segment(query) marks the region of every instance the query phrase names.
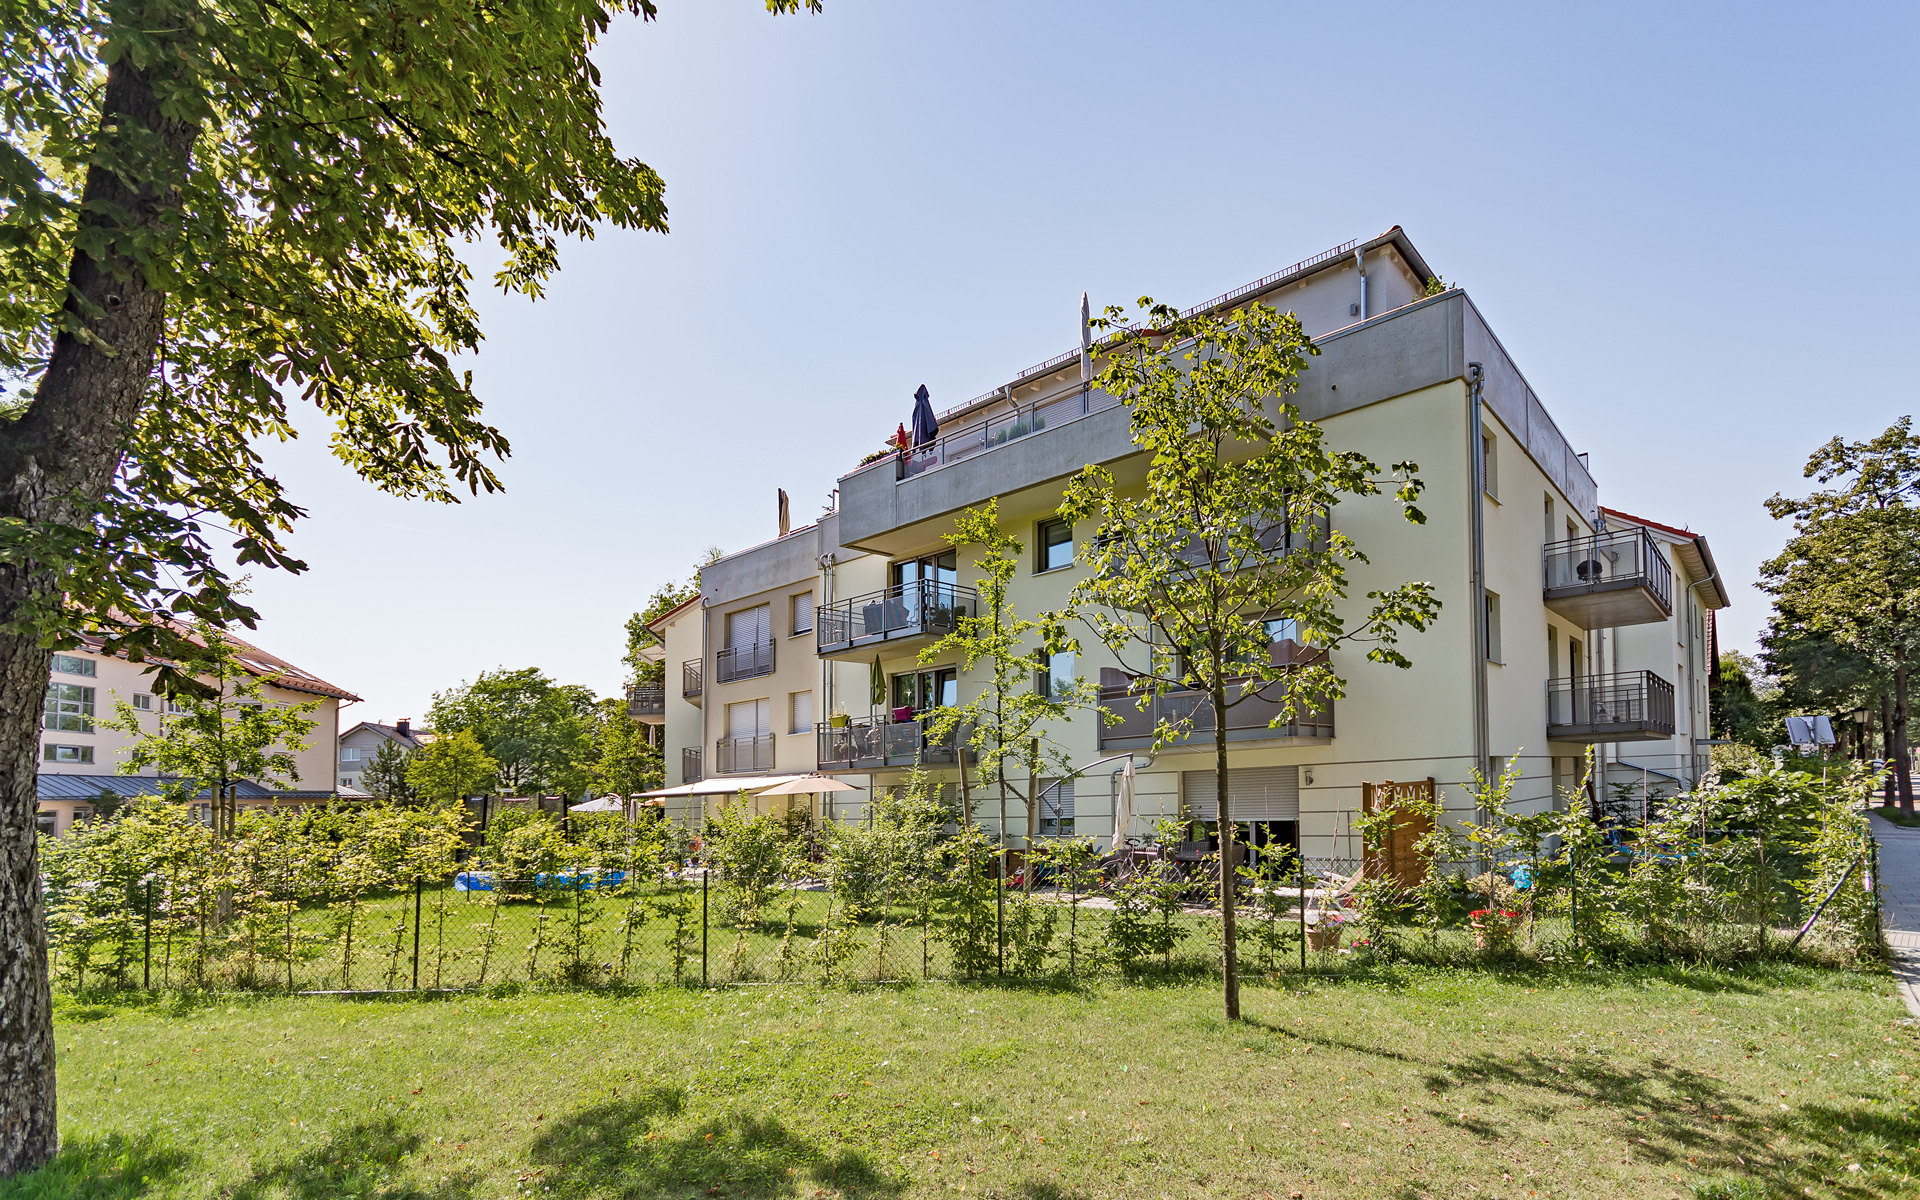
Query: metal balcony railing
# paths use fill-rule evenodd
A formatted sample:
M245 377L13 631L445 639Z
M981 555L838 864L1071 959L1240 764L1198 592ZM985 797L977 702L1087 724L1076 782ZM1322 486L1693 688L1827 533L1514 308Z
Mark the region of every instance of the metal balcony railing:
M639 684L627 688L627 700L628 712L631 717L664 716L666 691L664 684Z
M990 451L1073 418L1116 405L1119 401L1103 391L1086 389L1077 380L1066 388L1006 412L964 426L936 438L933 442L896 455L896 479L906 479L926 471Z
M1586 624L1588 629L1663 620L1672 613L1672 569L1651 533L1643 527L1634 526L1545 545L1543 552L1544 599L1548 606L1576 617L1590 617L1601 624Z
M1675 731L1675 687L1650 670L1615 674L1550 680L1547 686L1547 738L1554 740L1594 742L1629 740L1656 740L1672 736Z
M1210 741L1215 729L1214 713L1204 693L1186 690L1170 691L1149 699L1143 709L1139 695L1126 685L1100 687L1100 706L1119 717L1118 723L1101 723L1099 737L1101 749L1125 749L1151 745L1159 724L1185 725L1189 732L1173 744L1189 744ZM1240 685L1230 685L1225 723L1229 740L1242 741L1270 738L1334 738L1332 701L1304 702L1290 721L1276 727L1270 723L1284 711L1285 681L1274 681L1235 703Z
M948 583L921 581L836 601L815 611L816 646L820 654L838 653L923 636L938 636L954 630L960 617L976 615L977 601L975 590Z
M683 680L683 697L701 696L703 690L704 666L702 659L695 658L683 662L682 674Z
M683 747L682 752L682 782L690 784L702 781L704 777L702 766L702 750L695 747Z
M931 722L923 719L893 721L883 716L850 719L846 725L820 724L816 726L818 764L821 770L850 770L933 764L953 764L956 760L956 749L964 749L970 737L970 728L957 725L937 740L929 732Z
M715 652L715 676L717 684L772 674L774 662L774 649L772 640L739 646L722 648Z
M766 772L772 770L774 759L774 735L766 734L752 737L718 739L716 743L716 774L721 775Z

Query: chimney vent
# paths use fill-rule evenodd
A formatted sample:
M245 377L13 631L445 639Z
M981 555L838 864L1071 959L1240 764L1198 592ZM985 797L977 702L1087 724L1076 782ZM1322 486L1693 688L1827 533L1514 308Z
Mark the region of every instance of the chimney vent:
M401 718L396 723L396 731L400 737L407 738L411 736L410 725L410 718Z

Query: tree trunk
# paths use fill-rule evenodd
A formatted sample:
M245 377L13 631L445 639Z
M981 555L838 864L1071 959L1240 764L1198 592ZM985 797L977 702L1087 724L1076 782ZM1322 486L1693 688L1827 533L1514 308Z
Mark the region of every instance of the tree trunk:
M1901 808L1906 815L1913 816L1914 806L1908 754L1908 676L1904 650L1895 650L1895 689L1892 728L1892 759Z
M165 296L150 285L139 263L165 238L171 189L135 182L97 164L87 171L80 243L104 247L101 259L76 251L70 265L66 313L92 335L85 340L62 331L28 412L0 430L0 519L36 526L52 523L85 526L119 465L126 429L138 415L164 327ZM0 1112L0 1178L28 1171L49 1162L57 1148L55 1069L45 931L37 861L36 786L40 716L48 681L49 653L32 631L0 635ZM161 169L184 161L197 132L193 126L164 116L146 74L124 54L107 72L100 134L101 160L151 162L156 139ZM61 583L51 565L30 560L0 563L0 624L32 623L32 609L56 596Z
M1237 934L1234 887L1234 827L1230 811L1227 753L1225 686L1216 670L1212 698L1215 717L1216 792L1218 825L1220 832L1220 901L1222 909L1224 1010L1227 1020L1240 1019L1239 986L1237 963Z

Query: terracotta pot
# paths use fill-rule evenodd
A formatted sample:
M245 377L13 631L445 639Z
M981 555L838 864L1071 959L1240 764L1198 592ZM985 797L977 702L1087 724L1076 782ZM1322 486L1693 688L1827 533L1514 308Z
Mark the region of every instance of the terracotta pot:
M1511 948L1513 937L1513 929L1508 925L1484 925L1478 922L1472 922L1477 949L1484 950L1505 950Z
M1337 925L1322 926L1309 926L1307 930L1307 941L1309 949L1316 951L1334 951L1340 948L1342 929Z

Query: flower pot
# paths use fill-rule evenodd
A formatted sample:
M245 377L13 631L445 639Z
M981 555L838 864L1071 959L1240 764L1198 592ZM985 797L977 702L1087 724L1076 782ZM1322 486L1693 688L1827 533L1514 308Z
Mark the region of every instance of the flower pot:
M1483 951L1506 951L1512 948L1514 930L1511 925L1503 922L1495 923L1485 923L1474 921L1472 925L1476 947Z
M1337 951L1340 947L1341 927L1335 923L1324 926L1315 925L1307 927L1307 942L1309 949L1316 951Z
M848 714L832 714L829 718L829 724L831 728L845 728L849 726L850 720Z

